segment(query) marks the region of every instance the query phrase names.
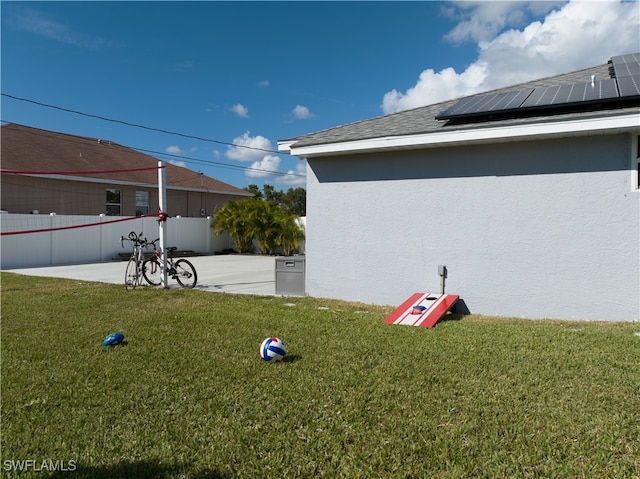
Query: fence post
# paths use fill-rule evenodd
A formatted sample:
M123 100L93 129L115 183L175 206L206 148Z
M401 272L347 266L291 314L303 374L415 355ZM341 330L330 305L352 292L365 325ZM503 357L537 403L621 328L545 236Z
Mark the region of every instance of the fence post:
M50 250L49 262L50 266L55 264L55 253L54 234L53 229L55 225L55 219L56 213L54 212L49 213L50 218L49 227L51 230L49 233L49 240L50 246L49 250Z
M207 254L212 254L212 230L211 226L212 222L212 218L211 216L207 216L207 220L206 224L207 232L206 236L207 240L206 246L207 250Z

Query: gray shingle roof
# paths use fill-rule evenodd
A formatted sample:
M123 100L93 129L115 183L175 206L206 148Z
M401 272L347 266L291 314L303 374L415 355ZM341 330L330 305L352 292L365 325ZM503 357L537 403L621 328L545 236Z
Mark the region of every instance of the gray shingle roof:
M589 111L555 112L541 112L526 117L489 119L481 122L453 122L445 120L436 120L435 116L457 103L461 98L364 120L292 138L281 142L292 143L296 147L301 147L387 137L421 134L443 131L450 131L538 122L549 120L585 118L596 116L605 116L621 112L640 111L637 102L633 105L621 108L608 105L601 105L593 108ZM515 91L530 88L589 82L594 74L599 80L611 78L609 63L572 72L505 87L481 94Z

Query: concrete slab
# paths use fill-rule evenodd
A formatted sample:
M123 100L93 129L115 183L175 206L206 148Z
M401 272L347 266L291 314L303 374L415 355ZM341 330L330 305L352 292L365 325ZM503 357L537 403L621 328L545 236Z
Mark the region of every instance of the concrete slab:
M186 258L195 266L198 277L196 288L206 291L242 294L275 295L275 257L254 255L218 255L216 256L198 256ZM118 284L122 284L124 290L124 275L127 262L122 261L75 265L53 266L2 270L14 273L35 276L55 277ZM170 287L179 287L176 282L170 279Z

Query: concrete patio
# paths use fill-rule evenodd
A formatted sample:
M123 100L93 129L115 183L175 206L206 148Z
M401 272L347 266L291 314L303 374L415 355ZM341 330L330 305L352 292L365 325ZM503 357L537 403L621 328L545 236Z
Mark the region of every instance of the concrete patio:
M271 256L247 255L215 255L211 256L196 256L187 258L195 267L198 277L196 288L206 291L242 294L275 295L275 257ZM127 261L116 261L87 264L37 267L1 270L24 275L54 277L118 284L122 284L124 290L124 277ZM177 283L170 279L169 287L178 287Z

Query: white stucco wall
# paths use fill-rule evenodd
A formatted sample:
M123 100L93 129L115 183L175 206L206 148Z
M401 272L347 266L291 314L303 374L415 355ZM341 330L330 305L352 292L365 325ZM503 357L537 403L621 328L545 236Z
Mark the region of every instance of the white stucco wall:
M472 313L518 317L599 320L640 320L640 192L632 190L632 135L614 135L420 150L309 159L307 177L306 289L309 295L392 305L399 304L415 291L439 292L438 264L447 266L446 292L459 294Z

